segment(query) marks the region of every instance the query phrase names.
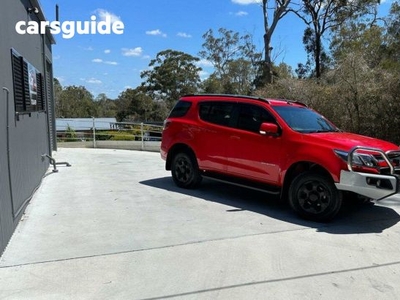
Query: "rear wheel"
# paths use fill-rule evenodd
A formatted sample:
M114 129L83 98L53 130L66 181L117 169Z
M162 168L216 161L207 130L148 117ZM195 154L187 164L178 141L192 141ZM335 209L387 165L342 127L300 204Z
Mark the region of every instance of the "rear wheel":
M289 201L291 206L301 217L317 221L329 221L339 212L342 202L342 193L336 187L332 179L323 175L311 172L306 172L298 175L291 184L289 190Z
M190 189L198 187L201 182L202 178L198 167L197 162L194 156L185 152L181 152L176 154L172 161L171 167L171 171L173 179L176 185L180 187Z

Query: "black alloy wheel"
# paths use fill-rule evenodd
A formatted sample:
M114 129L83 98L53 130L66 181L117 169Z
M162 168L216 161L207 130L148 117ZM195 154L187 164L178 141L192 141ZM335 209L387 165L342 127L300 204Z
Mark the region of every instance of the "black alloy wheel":
M335 186L332 179L320 174L310 172L306 172L298 175L293 181L289 190L289 201L291 206L301 217L317 221L329 221L339 212L342 201L342 194Z
M202 179L195 157L185 152L181 152L176 154L172 162L171 171L173 179L176 185L180 187L189 189L196 188L200 183Z

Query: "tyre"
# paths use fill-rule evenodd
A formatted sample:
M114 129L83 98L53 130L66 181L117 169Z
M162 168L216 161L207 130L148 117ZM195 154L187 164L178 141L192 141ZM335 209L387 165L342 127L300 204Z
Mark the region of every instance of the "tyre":
M192 189L198 187L201 182L202 178L194 155L191 155L185 152L181 152L176 154L172 161L171 170L172 176L174 181L177 186L183 188Z
M340 210L342 202L342 192L337 189L332 179L323 175L311 172L306 172L298 175L292 182L289 189L289 202L292 209L303 218L316 221L323 222L331 220Z

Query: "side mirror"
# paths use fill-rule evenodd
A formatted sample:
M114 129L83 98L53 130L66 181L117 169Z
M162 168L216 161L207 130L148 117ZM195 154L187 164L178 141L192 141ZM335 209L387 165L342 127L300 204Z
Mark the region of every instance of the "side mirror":
M264 135L268 135L277 136L279 131L279 126L273 123L262 123L259 130L260 134Z

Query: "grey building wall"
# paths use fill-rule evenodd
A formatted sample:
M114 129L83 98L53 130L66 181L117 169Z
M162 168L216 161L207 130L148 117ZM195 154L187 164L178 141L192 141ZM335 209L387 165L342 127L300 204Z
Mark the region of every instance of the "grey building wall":
M49 166L49 160L42 158L43 153L51 155L51 151L55 148L55 132L54 105L52 85L52 60L51 49L54 39L50 34L40 35L21 35L16 32L15 26L18 21L43 20L44 16L37 0L3 0L1 4L2 15L0 21L0 166L0 254L3 252L28 202L39 185ZM44 109L24 114L16 115L11 49L13 49L43 75ZM27 12L28 7L36 7L40 10L38 14Z

